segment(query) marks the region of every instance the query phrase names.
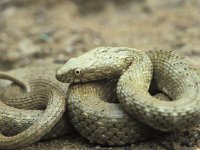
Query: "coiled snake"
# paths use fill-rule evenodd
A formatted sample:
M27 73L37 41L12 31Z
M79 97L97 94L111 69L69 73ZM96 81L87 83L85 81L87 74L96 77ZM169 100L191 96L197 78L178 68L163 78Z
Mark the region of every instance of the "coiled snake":
M67 92L66 115L62 116L65 109L65 93L67 88L63 88L64 84L59 83L55 80L55 76L50 76L48 70L55 75L55 69L45 66L41 70L37 68L40 73L35 73L36 68L32 68L30 72L17 78L14 77L19 74L25 74L21 71L8 74L1 73L0 77L7 78L24 87L30 86L30 91L26 93L18 87L18 94L8 94L11 93L16 93L16 85L11 85L11 87L3 91L1 95L0 112L0 118L1 132L5 131L9 134L14 135L10 137L0 136L0 148L12 148L32 143L40 139L52 129L58 121L62 122L64 116L68 116L73 127L83 136L92 142L110 145L122 145L135 142L135 141L147 138L153 130L147 126L163 131L168 131L184 129L199 123L200 114L199 105L200 100L199 83L200 79L196 69L186 58L177 55L170 51L150 51L146 53L138 50L122 47L100 47L92 50L83 55L76 58L71 58L64 66L57 70L56 77L59 81L72 83ZM150 94L149 89L153 77L157 89L166 94L172 101L160 101ZM14 121L8 118L14 117L18 121L23 118L22 124L27 124L26 128L21 128L21 132L16 135L16 131L9 133L5 128L5 122L9 122L12 127L17 125ZM36 107L42 109L47 108L43 111L33 110L23 110L26 109L33 109ZM69 129L66 133L71 132L70 125L66 123L66 125ZM66 130L57 124L58 130ZM120 104L115 104L118 97ZM19 116L14 112L21 111ZM33 123L27 123L28 118ZM64 122L69 122L65 118ZM17 101L15 105L14 100Z
M51 131L52 132L46 137L52 137L61 135L68 132L67 119L63 117L61 120L61 118L65 110L65 104L66 90L64 90L63 85L54 79L55 70L56 66L47 66L37 66L23 69L19 69L5 73L0 73L0 77L12 81L16 84L9 85L4 91L1 91L0 114L0 129L2 134L0 136L0 149L8 149L15 148L33 143L41 139L42 137ZM36 108L41 110L32 110ZM59 122L56 126L56 124L59 120ZM62 129L62 132L58 131ZM54 127L52 131L51 130Z
M138 50L123 47L113 48L107 47L109 48L96 48L79 57L70 59L62 68L57 71L57 79L63 82L84 82L88 81L114 77L120 77L117 86L117 95L122 106L126 109L129 114L153 128L164 131L168 131L182 129L199 123L200 117L200 80L198 72L195 68L186 58L177 55L170 51L150 51L146 53ZM151 96L148 91L153 74L159 90L167 94L172 99L176 101L161 101Z

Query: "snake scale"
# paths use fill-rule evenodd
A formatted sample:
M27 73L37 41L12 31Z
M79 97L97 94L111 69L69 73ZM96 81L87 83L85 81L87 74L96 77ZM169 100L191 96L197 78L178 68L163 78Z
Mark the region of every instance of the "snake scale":
M11 81L15 84L8 85L5 90L1 91L0 114L0 125L1 129L0 142L0 149L8 149L15 148L30 144L35 142L39 140L48 133L52 130L52 133L46 136L53 137L61 134L59 130L64 128L63 134L67 132L67 119L63 118L61 119L65 110L65 100L66 96L65 91L63 87L59 82L54 79L55 70L56 66L51 66L50 69L46 69L50 66L46 65L47 66L39 67L37 66L28 68L20 69L4 73L0 73L0 77ZM35 107L39 110L34 110ZM58 125L55 124L58 123Z
M89 51L83 55L78 57L69 59L64 66L53 65L30 67L0 73L0 77L12 81L14 84L10 84L0 92L0 125L1 129L0 142L0 148L9 149L19 147L36 142L42 138L49 138L58 136L69 133L73 131L69 122L70 121L72 125L82 136L86 138L92 143L96 143L108 145L123 145L145 139L152 135L155 130L168 131L179 130L194 126L200 122L200 111L200 91L199 93L200 80L198 72L189 60L170 51L166 51L160 50L144 52L143 51L124 47L101 47ZM156 93L151 92L153 85L157 89ZM72 83L69 87L65 84L57 81ZM157 100L159 98L164 100ZM63 116L64 111L66 112Z

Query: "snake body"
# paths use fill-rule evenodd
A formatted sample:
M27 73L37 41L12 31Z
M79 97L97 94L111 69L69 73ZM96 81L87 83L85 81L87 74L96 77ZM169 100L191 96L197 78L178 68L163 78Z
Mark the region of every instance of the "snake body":
M90 141L90 143L96 143L104 145L108 145L112 146L129 144L144 140L148 138L152 137L152 133L156 134L154 130L142 124L135 120L124 111L120 106L117 99L116 92L116 82L109 82L106 80L101 80L103 81L85 83L79 84L73 84L69 87L67 105L68 115L71 122L77 131L84 137Z
M152 77L147 75L150 73L145 68L147 62L143 59L134 61L133 63L120 78L117 87L117 91L119 100L126 110L133 116L152 127L159 130L164 131L168 131L185 129L195 125L199 124L200 118L200 91L200 79L197 71L193 65L185 58L181 56L177 55L170 51L164 51L161 50L157 51L149 51L148 54L151 60L153 67L154 78L157 84L159 90L168 95L173 101L161 101L150 95L148 90Z
M75 129L92 143L96 143L110 145L122 145L146 139L152 132L156 132L151 127L163 131L170 131L193 126L199 123L200 113L199 109L200 95L199 91L200 81L197 71L188 60L169 51L153 51L145 52L131 48L121 47L101 47L92 50L81 56L68 60L65 65L54 71L60 66L54 65L50 65L20 69L8 72L1 72L0 77L15 82L0 92L0 125L1 129L0 140L0 149L8 149L22 146L33 143L42 138L50 138L71 132L70 124L65 117L67 116ZM156 87L162 94L150 93L153 80ZM67 90L64 83L59 83L55 78L55 74L58 81L72 83ZM65 106L66 90L67 94L66 109ZM157 99L163 99L168 101L161 101ZM66 112L63 116L64 110Z
M117 86L117 95L122 106L131 116L154 128L163 131L181 130L187 127L191 127L200 122L200 79L197 71L189 60L170 51L156 50L158 51L150 51L146 53L142 51L130 48L122 47L101 47L92 50L79 57L70 59L66 64L57 71L57 79L63 82L69 82L73 83L84 82L94 80L106 79L120 77ZM157 84L158 89L169 96L169 97L175 101L161 101L152 96L149 92L150 84L153 76Z
M97 81L89 83L79 84L72 84L69 88L64 84L60 83L54 78L55 70L60 66L52 64L50 64L40 67L27 67L20 69L16 69L6 73L1 73L0 76L15 82L14 84L6 83L0 93L1 99L0 108L4 107L4 111L0 112L0 125L1 133L5 136L13 136L17 134L21 142L25 140L21 133L26 132L26 134L31 135L38 131L37 129L33 129L31 133L28 129L36 124L46 111L43 110L44 104L36 98L39 95L44 95L43 91L39 88L37 92L30 87L30 92L33 96L23 97L25 88L20 87L32 82L28 78L40 80L37 87L41 86L46 89L47 87L54 91L55 89L47 84L47 80L51 83L54 82L57 87L65 93L68 89L67 104L66 112L54 127L51 130L52 123L46 123L45 126L41 126L41 128L48 128L50 132L46 132L41 138L45 139L48 138L53 138L71 133L73 131L67 117L68 115L71 122L80 133L92 143L96 143L108 145L122 145L139 141L152 137L153 130L146 126L133 120L127 113L120 108L119 104L116 104L117 100L116 93L116 82L101 81ZM8 141L6 146L0 144L0 148L7 149L20 147L29 144L34 143L33 139L28 139L29 143L21 143L17 145L13 145ZM39 140L40 136L36 135L34 136ZM0 141L5 140L0 137ZM78 107L74 107L79 103ZM59 118L59 116L55 116L55 118ZM41 110L34 110L39 109Z
M53 127L55 127L53 133L48 136L52 137L57 135L57 129L66 127L65 122L67 121L61 118L63 114L65 110L65 101L66 95L62 85L54 78L55 70L55 66L40 66L23 69L19 69L14 71L8 72L4 72L0 73L0 77L11 80L15 83L8 86L5 90L1 92L0 113L0 124L1 128L0 141L0 149L8 149L15 148L33 143L41 139L45 135L50 132ZM55 124L61 119L58 126ZM41 110L30 110L35 108L39 109ZM16 132L20 132L19 133L15 135ZM24 110L28 108L29 110Z

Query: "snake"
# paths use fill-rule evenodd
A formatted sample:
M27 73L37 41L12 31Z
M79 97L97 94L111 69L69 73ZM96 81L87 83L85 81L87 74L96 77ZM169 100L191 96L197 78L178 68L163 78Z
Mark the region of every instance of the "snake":
M123 47L101 47L93 49L78 57L69 59L61 68L57 66L52 68L53 64L45 66L21 69L8 72L0 72L0 78L8 79L14 83L5 88L0 94L0 109L0 119L1 132L0 139L0 148L9 149L19 147L33 143L43 138L49 138L58 136L65 132L71 132L70 124L84 137L92 143L112 146L129 144L146 139L155 134L157 130L165 131L178 130L193 126L199 123L199 75L196 69L189 60L170 51L151 51L145 52L131 48ZM156 93L151 93L152 82L155 82L156 88L162 93L161 97ZM68 89L64 83L70 83ZM165 99L163 102L157 99ZM67 127L70 131L65 131ZM36 108L41 110L33 110Z
M57 69L61 67L61 65L51 63L40 66L36 65L16 69L6 72L0 72L0 78L9 80L10 82L4 80L0 81L0 145L0 149L7 149L20 148L40 140L60 137L64 135L68 135L75 131L72 127L73 121L76 121L76 117L72 120L68 119L69 117L75 115L73 113L83 121L77 122L76 127L83 130L87 136L86 138L92 143L97 143L107 145L123 145L149 139L155 131L134 120L123 110L120 107L117 103L116 90L116 82L106 81L97 81L89 83L73 85L64 84L55 79L55 73ZM43 95L49 95L50 91L60 92L58 94L63 97L56 99L62 102L62 110L65 105L63 102L67 96L67 103L68 107L65 108L65 112L61 118L59 114L52 116L58 121L52 122L45 122L44 113L49 113L49 118L53 111L45 112L47 108L45 102L50 98L54 99L58 97L43 97ZM75 96L79 103L79 97L83 100L88 103L87 109L90 109L93 115L88 118L84 115L88 113L79 114L82 108L74 108L73 102L70 105L70 101L74 101ZM95 112L94 105L95 102L104 104ZM39 129L35 127L42 119L46 125L41 125ZM97 131L92 134L88 131L92 129ZM90 126L85 127L85 120ZM54 109L55 105L50 104L52 109ZM96 98L92 102L91 98ZM103 105L107 105L106 110ZM15 142L16 136L18 141ZM33 135L35 139L31 138ZM35 134L39 132L41 134ZM6 137L8 141L5 141Z
M34 83L38 85L46 89L49 85L45 82L49 81L59 88L64 91L64 96L68 95L67 99L69 107L66 108L66 111L53 128L48 127L53 123L49 122L40 127L47 128L51 131L42 136L38 135L34 135L39 141L39 137L42 139L46 139L58 137L72 133L74 131L67 116L73 116L75 111L77 117L81 120L85 119L90 126L84 128L85 122L77 122L76 127L83 129L89 140L92 143L97 143L107 145L124 145L130 143L134 143L152 137L153 130L140 123L139 123L134 120L123 110L120 107L116 102L117 97L115 93L116 89L116 81L97 81L83 84L71 85L68 89L68 85L60 83L54 78L56 69L60 65L50 64L45 65L21 68L12 70L8 72L1 72L0 74L1 78L8 79L12 81L11 83L6 83L3 88L0 89L0 107L4 108L4 111L0 111L0 125L1 133L7 136L15 136L17 134L20 140L18 145L7 142L6 145L0 145L0 149L8 149L17 148L36 142L29 138L27 143L20 143L24 141L24 137L21 133L25 132L28 136L33 134L39 130L35 129L31 133L28 129L35 125L41 116L45 113L36 97L36 96L44 93L40 88L37 92L32 90L32 86L29 91L32 92L32 96L27 96L22 98L21 94L24 95L24 85L34 81L39 78L41 83ZM92 104L87 108L89 111L89 118L86 117L87 112L80 115L81 108L74 108L73 103L69 104L76 96L78 101L80 96L84 96L85 102L91 102ZM95 112L94 105L95 107L95 102L103 104L102 107ZM92 135L90 131L96 130ZM75 117L71 122L76 121ZM0 138L0 142L5 139ZM55 116L53 117L60 118L59 116ZM47 84L47 85L43 85L42 83ZM114 96L116 100L113 100ZM0 82L2 86L4 85ZM98 118L98 122L96 122ZM100 134L105 133L107 134Z
M1 90L0 103L0 149L11 149L20 147L31 144L41 139L58 137L64 134L70 133L71 129L67 118L63 116L65 110L66 104L65 100L66 98L66 85L63 85L54 78L56 69L59 66L50 64L52 65L35 66L17 69L6 72L0 72L0 78L8 80L12 82L8 84L4 90Z
M178 55L171 51L161 50L150 50L146 52L132 48L122 47L100 47L91 50L84 54L78 57L69 59L56 73L56 77L60 82L77 83L106 79L118 78L116 93L121 107L135 119L155 129L166 132L184 129L199 124L200 120L200 77L197 68L185 57ZM161 101L151 94L149 90L153 80L157 87L157 90L167 95L171 101ZM81 103L75 102L73 104L73 108L78 108L83 107ZM77 115L72 115L72 121L78 119L73 119L73 117Z

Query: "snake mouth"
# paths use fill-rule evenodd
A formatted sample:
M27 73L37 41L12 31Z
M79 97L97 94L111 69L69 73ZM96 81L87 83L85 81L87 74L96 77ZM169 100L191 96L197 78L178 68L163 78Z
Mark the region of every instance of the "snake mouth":
M64 75L60 75L62 76L56 74L56 79L61 82L66 83L73 83L75 81L72 79L67 79Z
M71 80L67 78L66 79L66 75L62 73L62 72L59 68L56 72L55 77L58 81L66 83L70 83L74 80Z
M55 76L58 81L63 82L65 81L64 78L65 77L56 73L56 75Z
M74 77L69 77L71 76L65 73L63 73L62 69L58 69L56 72L56 75L55 76L58 81L65 83L74 83L81 82L81 78L77 77L72 76Z
M84 82L79 78L66 78L66 77L63 73L63 75L56 74L56 79L61 82L66 83L73 83Z

